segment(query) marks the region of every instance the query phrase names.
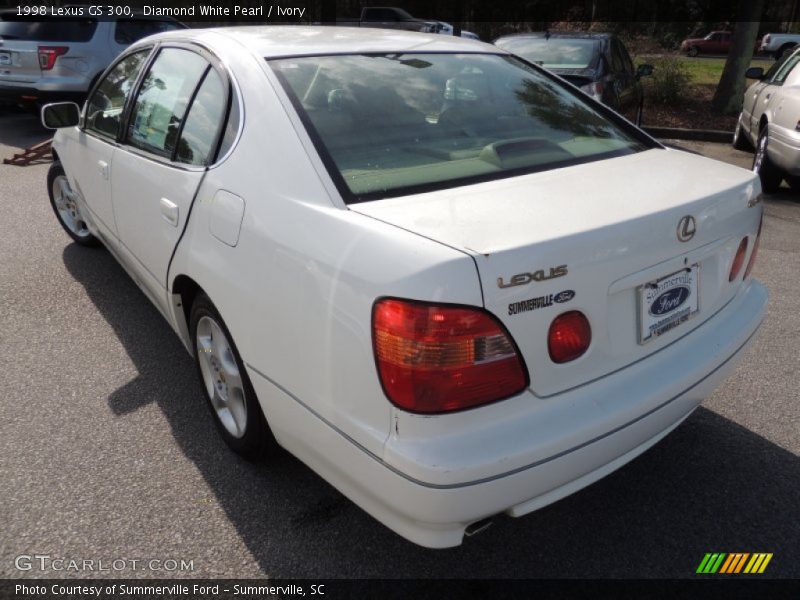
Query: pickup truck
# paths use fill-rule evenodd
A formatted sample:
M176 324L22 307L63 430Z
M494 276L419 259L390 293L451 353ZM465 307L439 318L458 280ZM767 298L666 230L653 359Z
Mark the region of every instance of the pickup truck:
M792 51L800 42L800 34L786 33L768 33L763 38L760 48L762 52L770 54L777 60L779 60Z
M404 30L427 33L438 33L441 26L437 21L428 21L416 18L404 10L396 7L364 7L361 12L361 16L359 20L347 19L337 19L336 24L340 26L354 26Z

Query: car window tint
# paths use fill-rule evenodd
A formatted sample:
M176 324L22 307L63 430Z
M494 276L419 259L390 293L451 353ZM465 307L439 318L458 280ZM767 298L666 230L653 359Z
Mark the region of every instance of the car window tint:
M618 46L624 69L628 74L633 75L634 71L633 63L627 50L623 43L619 42Z
M226 95L222 79L218 73L212 69L208 73L200 87L187 116L177 149L176 160L187 164L198 165L206 164L211 157L224 115L226 100Z
M770 83L778 85L783 84L789 74L800 61L800 54L794 54L781 64L781 65L776 71Z
M87 42L92 39L97 27L97 20L89 18L47 17L37 16L35 22L31 17L17 15L13 13L2 13L0 17L0 38L7 40L15 40L49 42Z
M241 117L239 103L235 97L232 98L227 122L218 153L218 159L225 156L229 152L235 141L239 130Z
M116 22L114 37L115 41L120 44L130 44L144 37L166 31L170 31L181 27L175 22L164 21L149 19L122 19Z
M388 54L321 56L275 59L269 61L308 129L328 168L348 202L402 195L415 188L451 187L461 182L495 178L638 152L644 147L631 131L609 119L575 89L510 56L490 54L396 53Z
M118 134L123 110L127 99L130 94L141 69L149 53L149 49L131 54L116 65L100 83L86 105L86 129L110 138L116 138Z
M532 37L521 36L497 40L496 45L529 61L553 69L576 69L593 68L598 61L600 45L598 41L593 39L583 39Z
M176 145L179 129L189 102L201 78L209 66L207 61L193 51L177 48L168 48L161 51L144 79L136 99L129 126L127 141L132 145L163 156L171 157Z
M619 48L619 44L616 40L612 40L611 45L611 52L612 68L613 72L618 73L624 72L625 68L624 64Z

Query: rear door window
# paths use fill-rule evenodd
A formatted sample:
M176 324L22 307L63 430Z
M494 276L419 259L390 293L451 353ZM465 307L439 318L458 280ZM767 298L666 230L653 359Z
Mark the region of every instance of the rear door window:
M225 116L226 94L223 80L214 69L209 69L193 101L183 126L176 154L176 161L193 165L205 165L213 158L213 154Z

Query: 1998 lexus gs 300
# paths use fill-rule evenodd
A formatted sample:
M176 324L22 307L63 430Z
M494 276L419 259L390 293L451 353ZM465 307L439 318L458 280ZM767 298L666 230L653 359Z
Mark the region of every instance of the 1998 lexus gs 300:
M48 186L58 220L78 244L104 243L148 295L193 354L218 430L233 451L261 457L278 442L376 518L407 539L429 547L454 546L495 514L524 515L592 483L645 451L685 419L729 372L760 324L768 298L764 287L749 277L757 249L762 209L758 178L748 171L664 147L614 113L548 72L480 42L407 32L321 27L251 28L170 32L135 43L99 80L81 113L74 103L43 108L44 123L58 128Z

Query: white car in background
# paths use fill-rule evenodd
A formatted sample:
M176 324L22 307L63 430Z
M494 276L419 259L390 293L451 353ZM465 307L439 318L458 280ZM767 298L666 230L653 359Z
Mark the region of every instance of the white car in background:
M738 119L734 134L733 145L738 150L755 150L753 169L760 177L763 190L767 192L776 192L784 178L794 190L800 190L800 66L800 48L783 61L775 64L765 73L761 67L752 67L745 72L748 78L758 80L745 91L742 111Z
M247 457L263 456L280 444L359 505L398 534L428 547L456 546L502 512L518 518L597 481L642 453L680 424L736 365L763 318L768 292L749 275L756 255L762 210L759 181L750 171L664 147L612 111L548 72L487 44L433 34L326 27L245 27L174 32L137 42L107 71L82 111L68 102L43 108L44 124L58 128L48 186L54 211L69 235L80 244L104 243L158 308L194 357L210 413L228 446Z

